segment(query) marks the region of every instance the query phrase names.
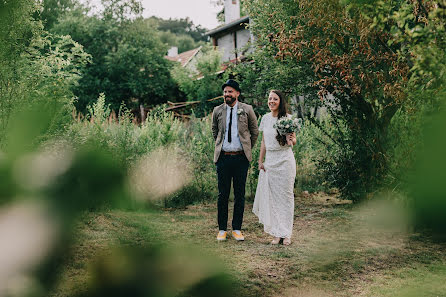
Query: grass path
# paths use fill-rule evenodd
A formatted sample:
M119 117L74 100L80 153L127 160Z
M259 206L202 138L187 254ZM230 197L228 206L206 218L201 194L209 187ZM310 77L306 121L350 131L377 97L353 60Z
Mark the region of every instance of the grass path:
M407 232L396 210L379 206L356 208L323 194L297 198L293 243L289 247L269 245L271 238L263 232L263 228L251 212L252 204L247 202L243 227L246 240L240 243L232 239L225 242L216 242L216 206L212 204L191 206L183 210L165 210L159 213L113 211L86 215L79 224L79 240L70 253L69 265L64 268L61 280L53 296L69 296L73 291L81 289L88 278L88 263L95 255L105 252L113 244L140 245L152 242L162 242L179 249L188 246L196 247L223 263L229 273L237 279L245 296L446 296L446 260L445 245L435 243L418 234ZM382 216L387 211L393 211L390 216Z

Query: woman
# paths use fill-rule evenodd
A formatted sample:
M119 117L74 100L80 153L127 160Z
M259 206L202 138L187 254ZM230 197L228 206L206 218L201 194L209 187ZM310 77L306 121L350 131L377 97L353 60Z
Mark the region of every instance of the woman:
M264 226L264 231L274 237L271 244L278 244L283 238L283 244L287 245L291 244L291 239L294 215L294 182L296 174L296 165L292 148L296 143L296 137L295 133L289 134L285 136L281 136L273 127L279 118L288 116L285 99L282 93L276 90L272 90L269 95L268 102L268 106L271 112L263 116L258 130L263 131L259 160L258 162L259 170L259 176L253 208L253 212L258 216L259 220Z

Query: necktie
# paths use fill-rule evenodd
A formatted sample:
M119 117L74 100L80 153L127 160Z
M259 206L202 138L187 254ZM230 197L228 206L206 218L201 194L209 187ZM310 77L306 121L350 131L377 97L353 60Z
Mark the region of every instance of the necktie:
M228 132L228 142L231 143L232 139L232 114L233 108L231 108L230 114L230 118Z

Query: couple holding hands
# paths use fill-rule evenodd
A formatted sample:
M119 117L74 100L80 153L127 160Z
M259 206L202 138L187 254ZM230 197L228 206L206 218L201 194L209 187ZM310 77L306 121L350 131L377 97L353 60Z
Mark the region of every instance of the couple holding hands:
M273 90L269 93L268 104L270 111L262 117L259 127L257 127L257 119L252 106L238 101L241 91L238 83L230 79L222 86L224 99L224 103L214 108L212 119L212 129L215 142L214 162L217 168L218 184L218 221L219 229L217 240L222 241L227 239L228 201L232 182L234 193L234 207L232 225L232 237L239 241L245 240L241 231L244 211L246 181L249 164L252 160L251 150L258 138L259 130L263 132L259 159L258 164L260 170L253 209L259 220L264 226L264 231L273 236L271 244L278 244L282 239L285 246L291 244L294 214L294 182L296 174L296 164L292 150L292 146L296 144L296 136L294 132L283 135L277 131L276 126L277 121L282 118L291 118L287 111L285 96L279 91Z

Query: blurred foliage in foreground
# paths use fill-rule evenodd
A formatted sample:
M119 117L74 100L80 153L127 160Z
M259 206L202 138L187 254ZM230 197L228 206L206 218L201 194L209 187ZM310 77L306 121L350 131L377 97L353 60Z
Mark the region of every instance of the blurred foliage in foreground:
M1 143L0 166L0 234L2 241L0 252L0 294L6 296L47 296L56 281L66 253L75 237L73 226L81 212L120 207L137 207L155 197L164 197L177 191L188 182L187 176L192 175L192 182L182 192L201 197L216 185L212 159L213 141L210 135L209 119L195 120L183 124L159 110L154 110L143 126L137 127L132 124L123 106L116 120L109 113L103 96L91 107L89 119L72 121L71 115L73 95L70 86L79 82L79 68L90 59L81 46L66 36L49 35L42 30L42 24L32 17L37 4L31 0L0 1L0 22L2 29L0 36L0 129ZM203 255L195 256L184 249L171 251L155 242L135 247L118 247L94 263L92 282L78 296L234 296L234 285L231 279ZM444 108L439 107L440 113L431 113L432 120L425 120L426 140L420 154L419 165L413 175L411 197L416 226L429 228L441 238L446 230L444 218L445 200L443 180L445 164L443 132L445 124ZM439 84L428 92L423 89L415 93L422 98L429 94L444 101ZM162 159L164 150L169 162L155 169L150 165ZM165 181L179 178L167 187ZM186 160L185 166L176 160Z
M182 187L186 179L177 179L175 184L167 187L152 183L150 187L137 187L151 183L150 177L155 175L162 180L177 168L168 168L173 162L162 165L156 170L149 167L144 168L150 175L139 175L137 179L132 174L141 172L140 168L130 166L125 158L117 158L112 148L116 145L107 146L102 142L98 131L102 131L101 120L93 118L90 127L92 133L80 141L65 136L78 127L72 122L73 96L71 87L79 81L80 74L79 70L90 58L77 43L67 36L52 35L44 31L41 22L33 16L40 4L30 0L0 1L0 124L0 296L47 296L57 282L61 269L67 262L66 256L75 239L74 224L83 212L104 209L138 207L149 204L150 199L164 196ZM134 247L114 247L110 252L93 263L91 282L77 296L234 296L232 280L212 261L196 256L185 249L170 250L156 242L146 242ZM121 123L120 133L133 132L131 123ZM92 111L96 118L104 119L104 112L98 114L99 106L93 106ZM178 152L166 150L171 161L177 160ZM154 116L153 124L160 120ZM129 191L137 188L137 192Z
M76 235L73 231L74 223L82 212L121 207L134 207L156 197L160 198L183 186L186 179L182 180L181 168L176 167L174 152L163 158L163 151L148 159L166 161L156 169L142 162L142 170L129 169L127 164L114 157L113 152L92 138L82 144L73 146L66 140L52 140L33 147L29 144L46 132L54 114L38 105L34 105L22 111L26 119L15 119L11 124L7 149L2 152L0 160L0 233L2 244L0 248L0 296L47 296L57 281L60 271L67 260L65 256ZM203 256L188 252L186 248L171 250L157 242L148 242L134 247L116 247L92 263L92 281L76 296L233 296L234 283L214 261L206 260ZM166 187L164 180L172 179L171 172L180 177L172 186ZM152 183L155 175L159 183ZM131 172L144 173L136 176ZM37 109L42 111L38 114L33 111ZM128 190L137 189L137 193Z
M426 131L424 141L424 149L420 152L414 174L410 179L411 188L412 208L415 221L417 227L430 229L437 238L446 242L446 188L445 184L446 178L446 138L444 137L446 124L446 110L444 109L435 115L431 121L425 127Z

